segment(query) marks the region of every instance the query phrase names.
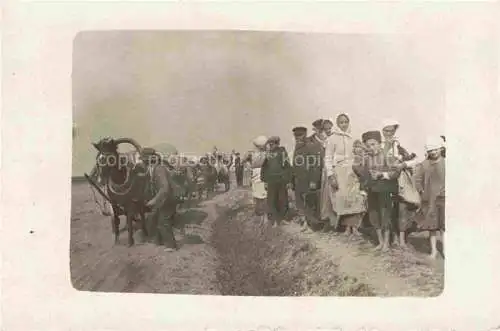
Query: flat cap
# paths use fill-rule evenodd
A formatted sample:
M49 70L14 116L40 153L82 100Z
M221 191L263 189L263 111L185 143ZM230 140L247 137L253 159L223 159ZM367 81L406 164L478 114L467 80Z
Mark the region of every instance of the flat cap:
M307 129L306 127L298 126L300 127L296 127L292 129L292 132L295 134L303 134L307 133Z
M368 131L362 134L362 140L363 142L367 142L368 140L373 139L381 143L382 139L380 131Z

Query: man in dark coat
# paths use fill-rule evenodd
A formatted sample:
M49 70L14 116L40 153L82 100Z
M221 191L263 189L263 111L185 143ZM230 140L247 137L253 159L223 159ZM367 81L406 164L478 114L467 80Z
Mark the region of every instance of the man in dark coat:
M295 145L292 163L292 178L291 182L295 195L295 202L300 225L307 226L305 220L305 195L309 189L309 181L306 164L307 154L307 128L303 127L296 127L292 130L295 140Z
M274 228L284 220L288 210L288 185L291 179L291 167L286 149L280 145L280 138L275 136L268 139L269 151L265 159L261 168L261 180L266 184L267 190L267 200L268 210L270 213L270 218Z
M160 157L153 148L144 148L141 155L141 158L147 168L150 179L150 195L152 198L147 202L146 206L152 210L149 221L151 226L149 233L156 233L157 240L160 245L165 244L167 253L177 250L177 245L173 230L173 226L177 203L175 195L173 192L171 174Z
M308 224L310 227L313 223L317 224L322 222L320 212L320 202L321 198L320 195L321 191L322 175L325 152L324 144L325 140L323 128L324 120L318 119L312 123L314 134L307 138L307 167L308 173L309 189L306 200L306 205L309 211L308 216ZM328 222L324 222L324 231L328 230Z
M240 156L240 153L236 152L235 155L234 161L235 169L235 174L236 178L237 186L240 187L243 185L243 168L244 166Z
M300 221L305 230L311 224L311 220L319 217L319 197L318 193L320 188L321 182L322 159L321 158L321 145L307 136L307 128L303 127L295 127L293 131L296 142L293 160L293 188L295 193L296 205Z

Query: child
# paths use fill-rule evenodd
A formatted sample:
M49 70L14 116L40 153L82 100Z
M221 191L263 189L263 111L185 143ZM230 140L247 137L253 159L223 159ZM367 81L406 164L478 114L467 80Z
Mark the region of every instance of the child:
M441 153L443 147L442 140L437 139L429 139L425 147L427 154L427 159L423 161L417 169L415 177L417 189L421 195L422 207L421 205L422 218L420 224L420 229L429 231L431 249L430 258L435 259L438 253L437 248L437 231L444 232L445 228L445 160Z
M397 179L401 171L397 166L397 161L394 157L385 154L381 145L382 139L380 131L367 131L362 136L362 140L367 148L367 154L361 163L357 162L353 163L353 170L360 179L360 189L367 193L369 219L376 231L379 244L374 249L386 252L389 248L389 244L391 224L391 217L393 209L392 196L398 193L398 183Z

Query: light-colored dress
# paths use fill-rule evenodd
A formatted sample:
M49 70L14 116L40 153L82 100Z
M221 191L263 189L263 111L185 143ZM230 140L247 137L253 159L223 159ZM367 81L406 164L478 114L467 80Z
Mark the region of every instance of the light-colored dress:
M359 180L352 168L353 162L353 144L354 140L348 131L346 132L336 130L328 139L325 148L325 167L324 171L326 179L326 184L329 188L329 199L331 202L330 207L336 216L332 225L337 226L340 217L346 215L360 214L366 212L366 204L365 197L361 194L359 186ZM337 177L338 191L333 192L327 178L333 175ZM332 212L327 210L325 207L325 212Z
M261 168L263 163L265 159L265 151L254 151L252 155L252 173L251 177L252 191L253 197L257 199L267 199L267 193L264 182L261 181Z
M255 209L255 214L259 216L265 214L267 209L266 206L267 192L265 187L265 183L261 179L261 175L262 165L264 161L266 156L265 151L257 150L252 153L252 172L251 176L252 194L254 199Z

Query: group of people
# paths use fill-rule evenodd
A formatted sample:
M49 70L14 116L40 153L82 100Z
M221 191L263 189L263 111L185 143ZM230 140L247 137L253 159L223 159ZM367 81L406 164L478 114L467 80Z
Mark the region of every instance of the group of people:
M288 189L294 190L296 220L303 227L303 231L322 231L338 233L338 229L345 228L345 235L360 237L359 229L364 219L368 218L370 224L375 228L378 240L375 250L388 251L393 245L408 250L407 235L412 229L430 231L431 259L438 257L437 234L445 230L445 136L429 137L424 147L425 157L421 159L403 147L396 135L401 126L394 120L385 120L379 130L367 131L358 138L352 136L349 115L342 113L333 120L319 119L312 123L313 134L309 136L307 127L296 127L292 130L295 140L295 147L291 158L277 136L270 137L260 136L253 141L254 150L251 155L252 187L256 214L263 223L269 221L275 228L290 217Z

